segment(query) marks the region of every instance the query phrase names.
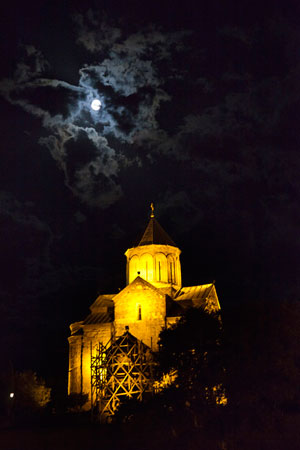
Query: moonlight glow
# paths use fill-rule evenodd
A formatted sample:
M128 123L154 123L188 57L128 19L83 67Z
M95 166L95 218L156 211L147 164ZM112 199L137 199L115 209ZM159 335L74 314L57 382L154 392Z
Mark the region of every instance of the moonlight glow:
M91 108L96 111L100 110L101 106L101 103L99 99L94 99L91 104Z

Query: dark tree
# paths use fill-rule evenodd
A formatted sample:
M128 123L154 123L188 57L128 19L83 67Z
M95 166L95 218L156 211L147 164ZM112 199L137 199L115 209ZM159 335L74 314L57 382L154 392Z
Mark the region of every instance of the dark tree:
M202 309L192 308L187 310L176 325L161 332L159 341L160 349L158 355L160 374L165 374L173 370L177 371L177 377L171 398L173 402L172 408L184 408L191 423L201 427L206 422L211 420L211 414L216 414L216 410L222 408L225 401L223 385L224 373L224 363L222 357L222 326L219 314L206 312ZM182 417L182 410L180 416Z

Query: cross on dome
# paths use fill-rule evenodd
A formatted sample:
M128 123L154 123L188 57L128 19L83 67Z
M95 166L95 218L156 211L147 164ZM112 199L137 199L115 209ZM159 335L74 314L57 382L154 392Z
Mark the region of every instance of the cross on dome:
M153 201L150 206L151 209L151 213L150 218L154 218L155 217L154 214L154 206Z

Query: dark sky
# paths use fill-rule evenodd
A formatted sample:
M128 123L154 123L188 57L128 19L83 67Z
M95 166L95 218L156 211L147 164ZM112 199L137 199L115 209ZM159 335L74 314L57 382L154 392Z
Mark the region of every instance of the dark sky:
M1 13L1 44L0 112L1 116L0 188L1 260L0 285L2 325L1 335L2 345L17 367L28 365L41 370L60 353L63 360L69 323L83 318L97 293L114 292L125 285L125 252L147 225L150 203L154 201L156 217L182 250L183 283L187 286L215 281L222 305L260 298L272 302L281 299L294 299L299 293L299 196L300 2L202 1L171 2L111 1L83 2L41 1L29 4L12 0ZM102 108L96 113L89 106L94 97L101 100Z

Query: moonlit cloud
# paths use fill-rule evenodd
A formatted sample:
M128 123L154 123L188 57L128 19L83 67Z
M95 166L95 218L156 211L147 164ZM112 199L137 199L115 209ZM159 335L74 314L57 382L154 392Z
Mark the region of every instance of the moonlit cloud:
M108 25L106 21L107 17L106 16L100 21L96 13L90 8L85 16L81 14L77 13L73 15L73 20L77 26L78 32L77 42L82 45L91 52L100 52L106 50L119 39L121 35L121 31L119 28Z
M68 126L56 129L56 133L45 138L40 138L40 143L47 146L51 154L65 174L65 184L72 192L84 202L92 206L100 206L104 208L114 203L122 194L121 187L117 184L116 179L119 169L119 164L114 150L109 147L107 140L103 137L98 135L94 128L90 127L88 128L80 127L70 124ZM86 163L75 169L71 169L68 157L69 153L68 149L71 145L75 145L80 135L84 137L94 145L95 149L93 156Z
M193 63L187 42L192 33L185 31L168 32L151 25L137 31L124 26L122 20L112 20L102 14L89 10L85 15L75 14L73 18L77 34L77 45L86 52L87 61L79 70L78 85L47 76L49 64L42 52L32 45L23 46L23 55L18 64L13 78L0 81L0 93L6 100L41 120L43 132L39 140L40 144L46 147L64 175L66 187L85 204L106 208L121 198L124 189L119 180L120 173L130 166L142 167L145 162L153 164L160 155L181 162L193 161L194 168L201 171L214 170L216 162L214 152L209 153L209 145L221 150L228 139L239 145L257 135L271 131L279 123L282 110L294 100L287 94L291 76L254 79L249 66L239 71L229 66L218 75L209 76L205 71L205 53L200 49L202 69L198 67L193 77L189 77L187 65ZM250 50L255 43L255 29L241 29L235 26L220 29L218 36L221 42L226 37ZM177 109L175 121L165 128L163 110ZM231 161L223 166L224 181L234 178ZM90 106L93 98L99 98L103 107L98 111L93 111ZM240 167L240 173L247 174L239 154L235 154L235 161ZM79 149L80 157L75 156L74 145ZM187 66L180 63L182 57L186 58ZM180 99L176 99L176 93L180 93Z
M20 107L27 112L40 119L45 130L49 132L48 137L41 137L39 142L48 148L52 156L57 162L59 167L64 173L66 186L83 201L94 206L107 207L121 195L122 191L115 178L119 169L119 164L114 150L109 146L106 138L97 132L93 126L96 119L90 113L90 101L95 96L95 92L91 87L75 86L61 80L42 78L41 73L47 63L42 64L42 54L32 48L26 52L32 57L37 59L36 65L32 63L33 69L26 63L19 64L13 80L5 79L0 82L0 93L12 104ZM67 146L72 142L76 142L80 133L95 147L95 154L93 158L80 168L77 169L71 181L71 177L68 160L69 153ZM68 107L68 113L63 115L58 111L51 112L41 105L40 99L31 94L42 88L53 100L56 96L67 95L74 100ZM87 127L76 125L82 121L82 114L91 115L89 122L91 126Z
M31 227L37 230L48 233L52 237L52 233L48 225L44 223L34 215L30 213L30 210L33 205L29 204L23 204L15 198L13 196L11 193L4 191L0 191L0 213L5 216L10 217L14 222Z
M97 53L98 61L93 64L87 64L79 70L78 87L62 80L48 78L43 75L50 66L39 50L32 46L25 46L23 58L19 62L13 79L2 80L0 84L0 92L10 103L21 108L41 120L42 125L48 136L40 137L40 144L46 146L64 174L66 186L85 203L95 206L108 207L122 195L122 188L117 182L118 172L123 168L139 161L137 156L129 157L125 154L119 154L109 145L109 138L112 137L130 145L135 144L142 145L149 137L149 143L163 135L156 117L163 102L168 102L173 98L165 89L166 80L159 72L158 61L171 61L172 51L182 48L180 41L186 33L164 33L152 27L140 32L125 36L121 28L108 24L105 19L99 20L91 10L84 16L76 15L74 20L78 26L78 43L82 45L90 52ZM74 169L70 161L70 146L77 141L79 135L92 144L95 150L89 159ZM103 108L98 112L92 111L90 107L91 102L94 97L99 97Z
M49 67L49 63L40 50L38 50L35 46L31 45L23 45L23 56L17 64L15 72L14 77L17 83L25 82L31 79L40 75Z

